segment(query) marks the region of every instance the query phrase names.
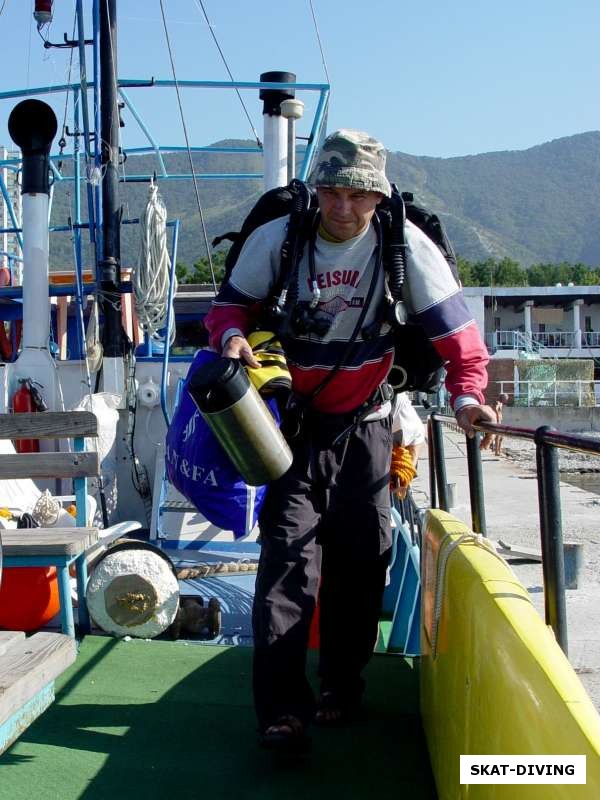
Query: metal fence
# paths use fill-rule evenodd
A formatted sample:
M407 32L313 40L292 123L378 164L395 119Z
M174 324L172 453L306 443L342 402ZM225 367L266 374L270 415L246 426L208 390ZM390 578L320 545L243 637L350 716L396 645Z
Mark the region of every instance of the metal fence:
M600 347L600 332L555 331L533 332L528 333L516 330L498 330L486 334L486 346L493 352L500 350L514 350L530 352L537 352L541 349L564 349L569 350L579 348Z
M505 393L512 399L512 404L516 406L529 407L547 407L566 406L585 407L600 405L600 381L580 380L557 380L552 377L545 380L529 380L495 381L498 388L498 394Z
M483 478L480 446L481 432L535 441L544 593L546 623L553 628L557 640L566 655L568 650L562 527L558 457L557 448L578 452L600 455L600 442L583 437L559 432L548 426L532 429L486 423L481 423L474 426L478 432L472 439L466 438L472 527L474 532L486 535L486 525ZM430 480L430 507L450 511L444 454L443 426L448 425L456 429L456 422L454 418L435 413L428 419L429 433L428 437Z

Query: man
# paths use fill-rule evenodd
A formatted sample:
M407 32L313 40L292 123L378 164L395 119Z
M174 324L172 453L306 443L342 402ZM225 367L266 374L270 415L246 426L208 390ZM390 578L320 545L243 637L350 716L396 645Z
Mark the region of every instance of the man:
M364 685L361 674L373 650L391 545L389 479L392 439L390 406L380 389L392 365L395 333L386 321L373 333L385 291L375 215L378 203L392 192L385 174L385 151L381 144L364 132L340 130L326 138L309 181L316 188L319 208L318 227L304 249L295 285L298 306L305 314L283 341L298 407L289 441L295 459L288 473L270 486L259 520L262 544L253 613L254 643L254 699L263 745L279 749L303 749L307 744L306 729L312 719L326 726L348 721L358 710ZM482 404L488 356L460 290L438 248L418 228L407 222L406 301L445 361L458 422L470 436L476 420L495 420L492 411ZM246 241L229 281L222 288L205 320L212 346L224 355L258 366L246 337L276 285L288 217L259 226ZM307 640L318 593L320 601L320 697L316 703L305 674Z
M418 474L417 467L422 447L426 441L425 428L411 401L407 392L400 392L395 395L392 410L392 426L393 440L392 459L390 473L390 490L400 501L405 499L413 479Z

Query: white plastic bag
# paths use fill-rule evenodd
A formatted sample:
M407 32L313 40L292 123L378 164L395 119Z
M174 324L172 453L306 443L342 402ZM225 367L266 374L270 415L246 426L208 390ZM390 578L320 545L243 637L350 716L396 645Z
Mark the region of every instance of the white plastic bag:
M90 411L95 414L98 421L98 438L86 438L85 446L86 450L98 452L107 510L109 524L117 520L117 507L118 491L116 475L117 469L117 428L119 420L118 406L121 398L117 394L102 392L86 397L71 410L78 411ZM101 504L97 479L90 479L88 483L88 492L95 497L97 504L97 510L93 521L94 525L102 526Z

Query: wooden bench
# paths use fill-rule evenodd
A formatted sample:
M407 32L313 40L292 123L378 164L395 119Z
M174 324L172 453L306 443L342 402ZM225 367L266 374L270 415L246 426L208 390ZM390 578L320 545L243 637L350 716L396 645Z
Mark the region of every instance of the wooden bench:
M0 439L74 439L74 452L49 452L6 454L0 455L0 479L37 478L73 478L77 512L77 528L42 528L3 530L1 535L5 567L55 566L57 570L62 631L72 637L76 636L70 590L69 567L74 562L76 567L78 598L78 621L81 634L89 632L89 618L85 597L87 574L85 552L98 541L98 529L86 527L87 478L99 475L99 461L97 452L84 452L84 438L97 436L97 419L93 413L81 411L10 414L0 414Z
M27 638L23 632L0 631L0 753L4 752L19 736L54 700L54 679L76 660L76 644L73 638L62 634L41 632Z

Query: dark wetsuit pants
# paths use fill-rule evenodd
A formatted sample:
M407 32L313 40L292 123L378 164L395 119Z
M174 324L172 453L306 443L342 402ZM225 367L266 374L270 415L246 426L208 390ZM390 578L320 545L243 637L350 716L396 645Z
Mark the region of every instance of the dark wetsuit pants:
M305 419L301 432L290 444L295 458L288 473L270 485L259 520L262 543L253 612L254 648L254 699L259 725L262 729L288 713L308 723L315 712L315 699L305 674L309 630L318 594L320 599L320 651L319 672L322 690L332 690L351 702L359 699L364 685L360 673L370 658L377 638L378 622L391 544L389 480L391 453L391 419L360 423L344 442L331 446L336 435L347 426L348 418L314 415Z

